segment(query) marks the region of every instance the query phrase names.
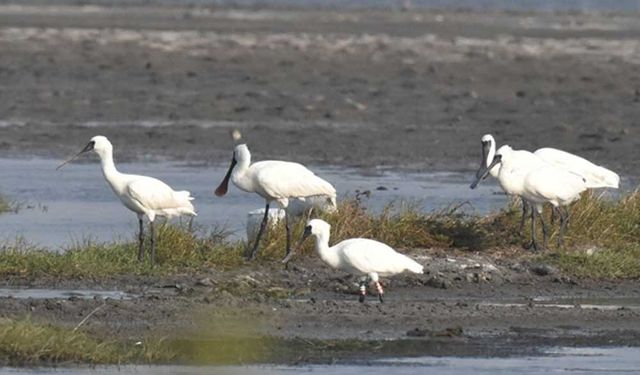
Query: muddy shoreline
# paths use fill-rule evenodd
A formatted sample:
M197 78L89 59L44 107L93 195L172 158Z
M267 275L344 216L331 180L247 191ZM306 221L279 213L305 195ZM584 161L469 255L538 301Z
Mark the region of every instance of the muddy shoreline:
M546 348L557 346L637 346L640 341L640 291L634 281L609 282L573 279L565 276L550 266L533 262L526 257L510 259L461 253L454 255L432 250L416 258L427 265L427 274L418 276L400 276L385 280L386 300L382 305L373 294L363 304L357 303L357 279L331 270L315 257L298 259L290 270L284 270L276 263L248 264L232 271L213 270L195 275L159 277L120 276L103 280L5 280L5 284L12 287L121 290L136 295L134 299L70 298L64 299L2 298L0 315L19 318L28 314L33 322L74 327L95 308L100 309L83 324L83 330L102 338L135 341L151 336L191 342L213 340L228 336L272 340L269 354L248 361L264 363L332 363L336 361L348 363L377 358L400 356L517 356L538 354Z
M177 159L201 163L225 163L230 151L229 129L242 129L257 159L282 158L308 163L369 167L386 166L420 170L472 170L479 156L479 139L483 133L493 132L498 142L529 149L552 146L572 151L625 174L637 174L640 167L634 155L638 138L636 120L640 115L638 71L637 42L640 31L635 16L584 14L481 13L434 11L390 12L371 10L326 11L316 10L238 10L221 8L138 7L126 8L62 6L52 13L43 7L0 6L1 87L0 157L32 155L60 158L75 152L94 134L105 134L115 142L117 160Z

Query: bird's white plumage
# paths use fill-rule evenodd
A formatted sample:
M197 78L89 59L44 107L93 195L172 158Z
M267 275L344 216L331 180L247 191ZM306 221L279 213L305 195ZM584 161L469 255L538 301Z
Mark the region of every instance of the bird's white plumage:
M547 165L527 173L523 185L522 197L529 202L537 204L550 203L556 207L561 206L566 206L579 199L581 193L588 188L585 179L578 175L560 168L551 165Z
M532 153L528 151L520 150L513 150L511 157L512 164L521 169L531 170L540 166L540 160L546 163L573 173L583 177L586 181L587 188L618 188L620 178L618 174L606 168L597 165L581 157L562 150L551 148L541 148ZM495 139L489 134L485 134L482 138L482 142L489 142L490 148L486 153L484 162L486 167L489 166L494 156L497 152ZM490 170L490 174L494 177L498 178L500 167L496 166ZM508 194L513 194L508 191L504 190Z
M335 250L342 263L337 267L351 273L361 273L368 274L374 272L382 276L398 274L407 271L418 273L423 273L423 267L413 260L406 256L397 252L386 244L374 240L361 238L356 238L343 241L329 248Z
M161 216L170 217L183 215L183 214L196 216L194 208L191 202L193 199L188 191L175 191L165 183L157 179L145 176L125 175L131 180L127 185L127 194L121 195L121 199L125 199L129 198L137 205L139 212L142 211L148 215L152 210L154 216Z
M597 165L579 156L560 150L553 148L542 148L535 151L534 154L546 162L557 167L564 168L585 178L586 182L588 188L619 188L619 183L620 179L619 175L612 171L603 167Z
M323 261L333 268L339 269L354 274L365 274L370 276L372 280L377 281L379 275L392 275L404 272L423 273L423 266L403 254L397 252L386 244L374 240L359 238L345 240L333 246L329 247L330 225L322 220L318 219L309 220L307 225L311 227L311 234L316 237L316 250Z
M107 138L102 136L95 136L91 140L94 144L93 149L100 157L103 174L111 188L125 206L137 214L147 216L152 222L156 216L171 217L186 214L196 216L189 191L175 191L165 183L157 179L151 177L122 173L117 170L113 161L113 147Z
M247 192L255 192L269 202L277 201L282 208L286 208L290 198L301 198L315 196L327 196L335 206L336 190L331 184L319 177L301 164L283 161L262 161L251 164L251 156L245 144L237 145L234 151L234 156L238 164L233 170L231 177L234 185Z

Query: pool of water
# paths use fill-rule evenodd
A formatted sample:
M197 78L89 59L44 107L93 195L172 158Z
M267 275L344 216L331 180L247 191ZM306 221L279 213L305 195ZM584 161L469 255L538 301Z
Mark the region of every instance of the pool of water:
M640 348L624 347L602 348L561 348L547 348L539 355L533 356L500 358L442 357L395 358L372 361L362 364L312 365L304 366L285 366L277 365L202 367L190 366L112 366L90 368L0 368L0 374L19 374L32 375L55 374L102 374L106 375L117 374L157 375L216 374L234 375L239 374L263 374L270 375L312 373L332 375L343 374L399 375L428 374L451 375L484 374L516 374L520 375L537 374L567 374L576 375L587 374L591 375L602 374L637 374L640 367Z
M54 170L60 161L43 159L0 159L0 167L3 177L0 183L0 192L11 200L18 202L21 207L18 212L0 215L0 241L11 243L21 236L30 243L54 249L61 249L74 243L89 239L102 242L123 239L134 239L137 228L137 216L120 204L102 176L99 163L71 164L58 171ZM417 202L424 211L443 209L453 204L467 202L463 209L481 214L504 207L508 197L495 193L500 190L493 179L474 191L467 188L474 172L441 172L409 173L377 170L369 171L331 167L311 167L317 174L334 184L339 193L339 197L354 196L356 191L371 191L371 196L365 202L369 210L378 211L391 202ZM245 193L232 186L225 197L215 197L213 191L226 173L226 166L209 167L193 166L176 163L122 163L117 166L122 172L148 175L159 178L178 190L190 190L195 198L194 204L198 213L196 224L206 228L223 227L235 233L237 237L244 238L247 212L264 206L264 200L254 194Z
M121 291L75 289L47 289L29 288L25 289L11 288L0 288L0 298L33 299L67 299L72 297L82 299L106 298L122 300L123 299L127 300L137 298L137 295Z

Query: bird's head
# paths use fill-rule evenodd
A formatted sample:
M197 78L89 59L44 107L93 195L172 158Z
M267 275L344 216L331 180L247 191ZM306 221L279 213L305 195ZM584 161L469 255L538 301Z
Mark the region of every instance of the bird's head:
M487 177L491 170L499 164L502 163L504 155L509 155L512 150L510 146L506 145L497 150L488 166L484 162L480 167L476 174L476 178L470 186L471 189L475 189L478 184Z
M102 156L112 152L113 147L109 140L104 136L97 135L91 138L85 147L78 153L65 161L56 168L57 169L61 168L68 163L77 158L83 154L91 151L95 151L98 155Z
M241 143L242 139L240 132L234 129L231 134L233 139L236 144L234 148L232 159L228 170L220 185L216 188L215 193L216 196L223 196L227 193L229 180L236 164L241 163L241 165L246 165L250 164L251 159L251 155L247 146L245 143Z
M307 237L312 236L312 235L317 237L321 235L330 233L331 226L326 222L320 219L313 219L308 221L306 225L302 236L299 241L295 247L282 261L286 266L293 256L295 252L297 252Z

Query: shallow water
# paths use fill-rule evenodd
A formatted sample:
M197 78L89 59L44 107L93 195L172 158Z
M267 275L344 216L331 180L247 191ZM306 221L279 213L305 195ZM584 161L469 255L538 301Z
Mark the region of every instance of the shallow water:
M121 291L95 290L69 289L39 289L31 288L27 289L5 288L0 288L0 298L33 299L67 299L72 297L81 299L108 298L112 299L125 300L137 298L137 295Z
M634 0L520 0L516 1L510 0L306 0L302 1L298 0L154 0L154 2L163 4L181 4L245 6L284 6L334 8L338 9L353 8L368 8L397 9L407 4L414 8L439 9L464 9L488 11L542 11L547 12L562 11L585 12L640 12L640 0ZM121 3L149 3L144 0L91 0L89 3L111 5ZM52 0L43 0L44 4Z
M22 207L18 212L0 215L0 241L11 243L22 236L30 243L56 249L87 239L104 242L119 239L133 239L137 230L137 217L120 203L108 186L102 175L98 162L66 165L60 172L55 170L59 160L33 159L0 159L0 167L3 177L0 181L0 192L13 201L19 202ZM371 190L371 196L365 203L372 210L380 210L388 203L403 200L413 202L420 201L420 206L426 211L443 209L457 202L470 202L463 209L482 214L503 207L508 197L494 193L500 191L494 180L488 180L475 191L468 188L473 172L406 173L391 171L361 171L343 168L311 167L317 174L334 184L341 197L354 195L356 191ZM190 190L195 198L194 204L198 213L195 223L208 228L221 226L234 232L236 236L244 238L246 216L249 211L264 207L264 201L256 195L243 192L231 185L227 196L221 198L213 196L213 191L226 172L226 166L207 167L170 163L122 163L117 166L122 172L148 175L162 179L177 190ZM376 190L383 187L387 190Z
M544 373L577 375L584 374L607 374L616 373L631 374L638 373L640 366L640 348L615 347L613 348L549 348L537 356L498 358L427 357L407 358L394 358L367 362L367 364L290 366L273 366L269 365L251 366L200 367L190 366L114 366L91 368L0 368L0 374L26 374L30 375L51 374L135 374L139 375L156 374L224 374L228 375L239 374L266 374L271 375L305 373L334 374L346 374L397 375L423 373L445 375L488 374L540 374Z

